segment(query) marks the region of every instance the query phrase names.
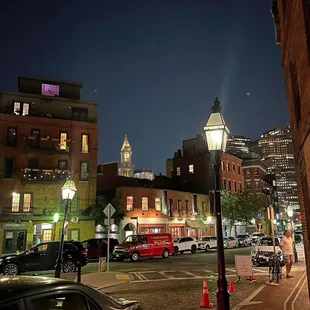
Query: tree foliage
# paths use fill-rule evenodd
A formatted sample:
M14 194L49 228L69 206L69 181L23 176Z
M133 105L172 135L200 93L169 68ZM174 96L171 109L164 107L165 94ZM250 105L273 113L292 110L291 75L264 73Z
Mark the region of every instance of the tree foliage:
M221 199L222 211L223 217L229 222L230 228L237 222L243 222L249 224L253 218L257 218L259 212L264 212L268 206L268 199L266 195L259 193L253 193L246 191L234 193L223 191L221 194Z

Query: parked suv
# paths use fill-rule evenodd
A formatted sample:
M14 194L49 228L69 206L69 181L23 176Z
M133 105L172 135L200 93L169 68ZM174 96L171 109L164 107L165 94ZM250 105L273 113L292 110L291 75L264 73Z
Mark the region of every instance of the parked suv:
M182 254L186 251L190 251L192 254L196 253L198 245L197 246L197 242L194 238L190 237L180 237L174 239L174 251L176 255L179 251L181 255Z
M198 249L208 251L211 249L216 249L217 247L217 238L214 236L202 236L198 242Z
M53 270L55 268L56 262L58 256L59 242L47 242L45 243L41 243L24 252L4 255L0 257L0 274L7 275L17 275L24 272L33 271ZM82 246L79 250L72 242L65 242L63 252L63 261L62 268L64 273L74 272L77 267L77 263L80 262L82 267L88 263L88 258L85 250Z

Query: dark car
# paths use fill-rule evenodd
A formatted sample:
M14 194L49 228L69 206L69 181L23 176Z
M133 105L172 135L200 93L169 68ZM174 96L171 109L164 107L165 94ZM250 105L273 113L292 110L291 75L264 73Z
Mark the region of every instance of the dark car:
M89 259L92 260L99 259L99 243L103 241L103 240L107 240L107 238L91 238L93 239L88 239L82 242L84 247L87 249L87 254ZM115 246L119 244L118 240L113 238L110 238L110 256L112 259L112 254L115 247Z
M107 310L113 309L118 310L122 309L127 310L134 310L141 309L138 302L122 300L122 302L112 298L89 287L79 283L58 279L44 277L8 276L0 280L0 310L46 310L52 309L73 310Z
M59 242L48 242L44 243L41 243L24 252L4 255L0 257L0 274L9 275L17 275L23 272L32 271L38 271L51 270L55 268L57 257L58 256ZM63 252L63 261L62 268L64 273L73 272L76 270L78 262L80 262L81 266L85 266L88 262L88 257L82 250L77 248L72 242L65 242Z

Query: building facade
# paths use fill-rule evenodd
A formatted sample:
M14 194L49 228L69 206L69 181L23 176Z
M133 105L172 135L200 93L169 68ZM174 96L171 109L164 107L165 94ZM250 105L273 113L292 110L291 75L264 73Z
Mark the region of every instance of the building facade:
M309 295L310 295L310 192L309 188L310 180L310 105L309 101L310 73L310 16L309 12L310 8L309 1L299 1L295 0L289 1L280 1L272 0L272 12L275 25L276 43L280 44L282 55L282 66L284 71L290 118L290 122L294 144L294 149L298 186L298 193L302 218L302 226L307 266Z
M134 166L132 163L132 152L130 143L129 143L127 135L125 135L125 136L122 147L121 146L120 159L120 163L118 172L120 176L131 177L135 176L134 175Z
M274 129L262 135L259 144L261 155L261 160L268 166L268 173L274 174L276 177L276 188L280 213L281 212L285 212L285 208L289 206L298 211L299 207L299 204L297 192L297 184L295 168L295 164L293 148L293 142L290 127L288 124L282 127Z
M236 135L228 137L227 143L227 147L226 148L228 153L232 154L236 156L242 156L240 155L249 153L249 145L251 142L251 140L250 139L240 135Z
M61 222L54 224L53 219L54 213L60 213L60 220L64 211L64 202L61 197L61 188L67 179L73 179L78 190L70 207L70 214L79 216L79 222L75 224L70 222L68 226L66 238L70 239L81 240L94 236L94 219L86 214L88 209L96 203L97 130L97 118L96 103L80 100L80 90L82 85L78 83L23 77L18 78L18 92L0 92L0 135L3 139L0 144L0 253L10 253L24 250L33 245L34 239L42 241L58 240L60 235Z

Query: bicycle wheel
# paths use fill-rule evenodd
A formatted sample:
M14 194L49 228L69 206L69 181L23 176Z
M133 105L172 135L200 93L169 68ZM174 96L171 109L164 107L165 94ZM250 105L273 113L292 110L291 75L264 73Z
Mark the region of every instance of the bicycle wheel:
M279 259L278 261L277 259L275 268L276 272L276 283L279 283L281 275L282 275L280 264Z
M274 278L274 267L272 263L269 267L269 283L273 282Z

